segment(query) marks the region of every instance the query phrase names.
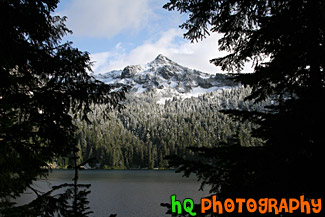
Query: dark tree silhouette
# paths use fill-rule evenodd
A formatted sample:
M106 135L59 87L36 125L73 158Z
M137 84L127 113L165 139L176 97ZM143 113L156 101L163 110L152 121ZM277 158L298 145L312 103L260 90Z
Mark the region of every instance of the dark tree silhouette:
M242 147L236 142L229 142L214 150L201 149L196 152L207 161L196 162L179 159L173 161L172 166L178 166L186 174L195 173L204 183L212 185L212 192L219 194L221 198L225 196L247 196L266 197L271 195L284 197L303 194L320 198L324 192L324 176L321 171L324 167L324 147L325 141L323 136L325 111L322 102L325 98L324 75L325 51L324 47L325 33L325 2L320 0L311 1L301 0L287 0L283 1L267 0L258 1L234 0L171 0L164 7L169 10L177 10L182 13L189 13L189 19L179 27L186 30L184 37L192 41L202 40L212 32L222 33L223 37L218 41L220 50L230 52L225 56L211 60L212 63L233 74L233 80L253 88L252 93L245 99L260 102L266 99L271 99L273 103L265 107L264 111L257 112L243 111L224 111L238 120L246 119L258 124L257 128L253 130L253 136L264 139L265 145L258 147ZM254 72L249 74L240 73L247 61L252 61Z
M35 216L46 217L52 216L73 217L87 217L93 213L88 206L89 202L87 197L90 192L89 187L90 189L90 184L78 184L79 175L79 171L80 167L90 161L90 159L80 164L77 163L79 157L77 154L79 150L75 148L72 155L71 160L74 166L71 166L74 170L73 184L66 183L51 187L51 190L44 193L34 189L33 190L37 197L32 201L24 205L16 207L7 207L7 209L3 209L1 214L5 216L20 216L31 217Z
M109 110L121 107L119 101L124 99L124 90L113 92L110 86L96 80L87 73L91 71L91 64L89 54L72 47L71 42L61 43L62 37L71 32L64 24L66 17L53 16L58 0L27 0L23 1L7 0L0 2L1 29L0 40L0 169L0 213L5 211L12 206L11 201L25 191L38 176L47 176L49 169L48 163L59 157L66 156L73 151L76 143L75 134L76 127L72 119L78 116L83 120L88 121L87 115L92 111L92 105L106 105L105 115Z

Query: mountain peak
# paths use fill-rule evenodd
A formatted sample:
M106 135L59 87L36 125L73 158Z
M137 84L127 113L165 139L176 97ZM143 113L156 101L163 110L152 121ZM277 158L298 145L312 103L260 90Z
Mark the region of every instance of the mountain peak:
M165 56L161 54L160 54L149 64L151 65L155 64L160 65L170 64L172 63L177 64L175 63L171 60Z
M139 94L151 91L158 97L170 98L176 96L185 97L197 96L204 93L221 89L228 86L232 86L232 83L228 82L225 75L213 75L188 68L180 65L161 54L159 54L153 61L143 66L137 65L127 66L122 70L111 73L107 73L98 77L98 79L117 88L124 86L130 86L130 93L134 93Z
M157 60L162 60L169 59L167 57L162 54L160 54L154 59Z

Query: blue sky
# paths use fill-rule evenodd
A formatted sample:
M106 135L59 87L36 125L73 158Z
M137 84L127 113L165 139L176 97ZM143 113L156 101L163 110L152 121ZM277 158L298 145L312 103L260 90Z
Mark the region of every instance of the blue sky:
M68 40L73 42L74 46L83 51L88 51L91 55L92 61L94 61L93 71L96 73L103 73L117 69L123 69L126 65L145 64L153 60L158 54L162 54L177 62L182 65L192 68L211 73L221 72L220 69L209 63L210 58L211 59L225 54L218 51L217 42L221 35L213 34L204 40L197 43L193 43L183 38L184 30L179 29L179 25L187 19L187 14L180 14L176 11L167 11L161 7L168 1L166 0L61 0L56 11L56 13L62 16L67 16L67 25L74 33L64 38L64 41Z

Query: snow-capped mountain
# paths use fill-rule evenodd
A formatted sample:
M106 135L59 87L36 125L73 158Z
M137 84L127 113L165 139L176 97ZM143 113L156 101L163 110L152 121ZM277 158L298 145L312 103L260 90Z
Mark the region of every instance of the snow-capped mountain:
M217 74L213 75L185 67L180 65L166 57L160 54L151 62L145 65L133 65L125 67L123 70L117 70L102 74L95 75L95 78L113 86L117 88L125 85L129 86L131 93L138 94L152 92L161 98L160 104L169 98L176 97L186 98L194 96L195 97L201 94L227 88L231 88L234 84L229 80L227 80L227 76L223 74Z

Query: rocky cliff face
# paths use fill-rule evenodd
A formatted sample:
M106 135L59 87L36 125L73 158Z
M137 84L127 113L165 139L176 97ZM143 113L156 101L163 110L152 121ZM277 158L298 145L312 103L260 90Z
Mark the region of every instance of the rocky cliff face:
M126 85L130 88L130 93L139 94L151 92L161 97L173 97L178 96L183 98L194 97L204 93L232 87L234 83L227 79L227 75L221 74L217 74L213 75L185 67L180 65L166 57L160 54L151 62L145 65L137 65L127 66L122 70L118 70L95 76L97 79L112 85L117 88Z

